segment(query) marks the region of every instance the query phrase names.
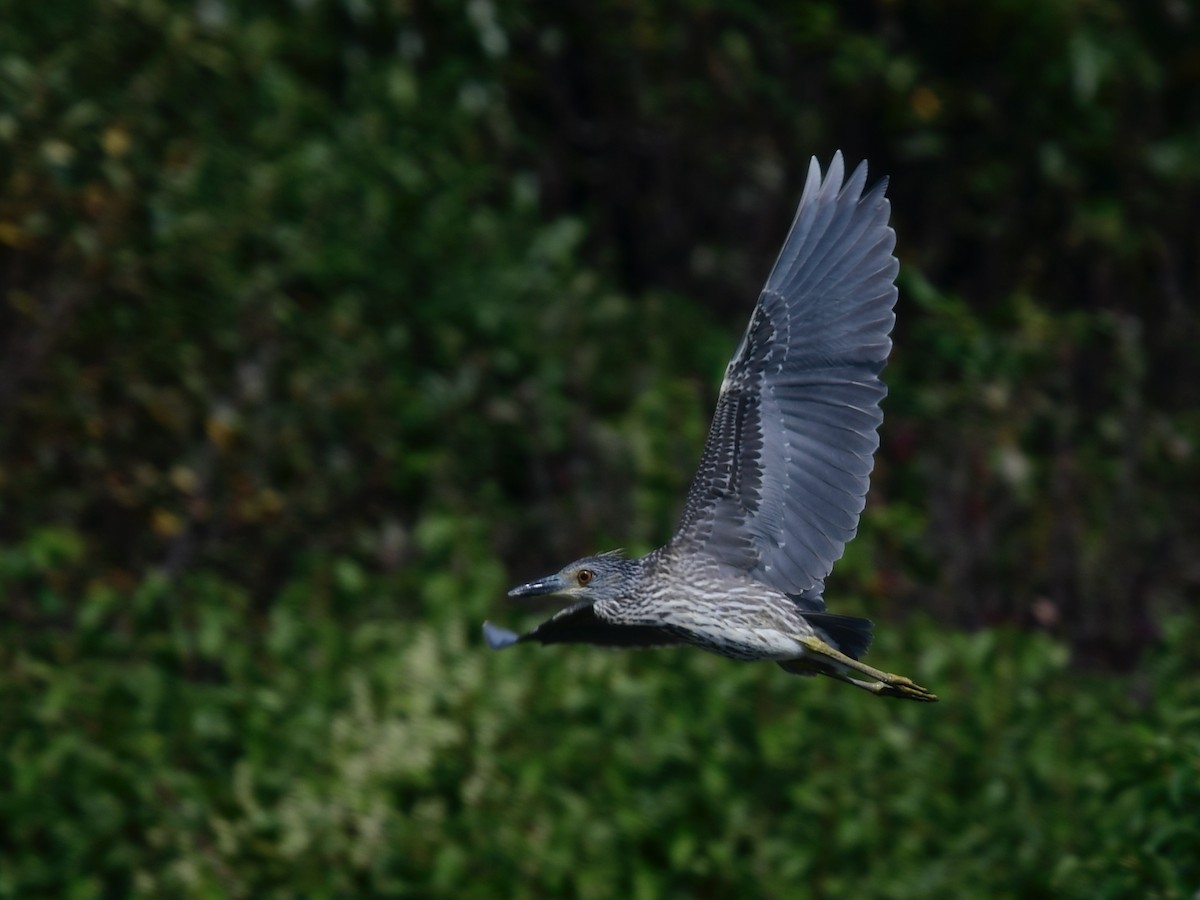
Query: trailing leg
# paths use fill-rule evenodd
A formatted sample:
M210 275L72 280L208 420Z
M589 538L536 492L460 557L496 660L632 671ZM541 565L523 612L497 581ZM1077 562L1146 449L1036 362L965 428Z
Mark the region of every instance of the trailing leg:
M800 640L813 657L781 662L781 667L796 674L823 674L878 695L925 702L934 702L938 699L935 694L904 676L883 672L844 654L816 636L810 636ZM848 671L860 672L872 680L868 681L852 677Z

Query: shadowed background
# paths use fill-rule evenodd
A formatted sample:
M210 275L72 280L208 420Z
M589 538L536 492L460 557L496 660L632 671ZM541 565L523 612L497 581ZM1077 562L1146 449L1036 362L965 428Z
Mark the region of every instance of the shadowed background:
M801 3L391 3L59 2L11 8L0 23L0 726L0 896L198 896L789 896L1191 896L1200 886L1200 744L1196 736L1200 508L1200 13L1191 2ZM485 655L478 622L532 623L535 612L506 601L503 590L586 552L620 546L641 554L669 537L697 460L722 373L789 224L811 154L825 165L836 148L890 179L901 291L877 471L859 535L827 586L832 608L878 621L872 664L911 675L944 697L937 709L911 709L687 651L617 655L583 647Z

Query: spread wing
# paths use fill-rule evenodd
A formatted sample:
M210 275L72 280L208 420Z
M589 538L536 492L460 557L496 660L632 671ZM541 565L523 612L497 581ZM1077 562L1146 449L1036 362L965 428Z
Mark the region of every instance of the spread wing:
M836 153L824 181L814 157L792 228L754 310L746 334L729 365L700 464L687 499L679 530L671 543L676 553L703 552L787 594L818 590L855 533L869 484L886 388L879 378L890 349L898 269L884 181L865 192L866 162L845 180L841 153Z
M650 648L682 644L683 640L665 629L652 626L615 624L604 620L596 616L592 602L583 602L562 610L530 631L520 635L487 622L483 626L486 641L492 649L500 649L519 642L536 641L543 644L560 643L585 643L617 648L632 647Z

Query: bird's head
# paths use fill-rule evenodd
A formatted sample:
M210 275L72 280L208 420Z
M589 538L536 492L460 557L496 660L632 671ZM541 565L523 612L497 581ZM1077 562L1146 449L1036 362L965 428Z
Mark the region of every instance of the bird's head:
M639 562L625 558L617 551L583 558L569 564L556 573L530 582L510 590L508 596L518 598L533 597L542 595L567 597L581 601L594 602L606 599L617 599L628 595L630 583L634 577Z

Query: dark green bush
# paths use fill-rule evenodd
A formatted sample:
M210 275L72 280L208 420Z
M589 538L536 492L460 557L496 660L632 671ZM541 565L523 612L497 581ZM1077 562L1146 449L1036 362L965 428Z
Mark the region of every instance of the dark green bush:
M884 703L834 684L789 679L773 667L738 665L688 650L622 655L582 647L483 655L475 643L475 615L504 585L497 570L457 584L454 599L431 592L425 619L333 617L328 604L389 588L341 573L323 594L304 581L284 589L266 616L257 615L245 594L209 579L184 579L199 615L185 624L163 583L132 596L124 628L104 590L89 592L76 631L8 651L3 688L5 853L0 884L9 895L259 896L377 894L436 896L782 895L1187 897L1197 879L1200 742L1196 739L1195 622L1174 621L1162 650L1124 680L1072 672L1066 647L1047 638L994 630L958 635L925 620L882 632L872 659L910 672L943 693L937 707Z

